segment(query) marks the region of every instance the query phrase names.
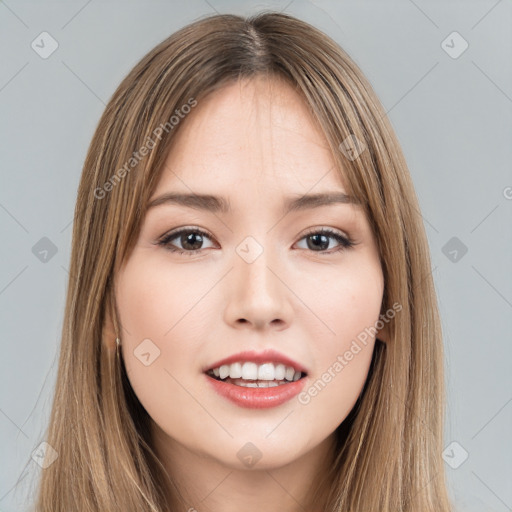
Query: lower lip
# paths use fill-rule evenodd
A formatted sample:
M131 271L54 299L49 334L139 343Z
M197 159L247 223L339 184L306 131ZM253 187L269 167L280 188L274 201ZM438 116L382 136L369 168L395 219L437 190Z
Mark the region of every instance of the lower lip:
M300 393L305 384L306 376L294 382L272 387L264 388L258 388L238 386L233 384L217 380L206 374L205 374L208 381L215 391L235 404L241 407L257 409L276 407L290 400Z

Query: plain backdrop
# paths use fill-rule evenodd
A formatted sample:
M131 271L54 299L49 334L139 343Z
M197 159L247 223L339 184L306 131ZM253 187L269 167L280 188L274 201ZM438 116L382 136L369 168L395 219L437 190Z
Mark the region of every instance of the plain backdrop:
M268 2L197 0L186 1L9 1L0 3L0 96L1 156L0 221L2 227L0 293L2 340L0 414L1 461L0 472L0 512L26 510L26 496L41 470L31 456L44 439L55 380L68 274L73 214L78 183L86 151L104 106L124 76L146 52L185 24L213 12L249 15L264 8L283 10L314 25L335 39L363 70L381 100L402 145L419 198L432 255L432 267L443 321L448 391L445 456L450 492L460 512L512 511L512 380L510 368L512 359L512 169L512 6L509 0L450 1L416 0L343 1L325 0Z

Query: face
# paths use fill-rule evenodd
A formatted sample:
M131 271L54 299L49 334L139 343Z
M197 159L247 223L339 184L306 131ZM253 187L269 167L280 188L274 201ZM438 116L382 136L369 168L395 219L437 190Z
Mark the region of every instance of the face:
M286 84L259 78L226 86L202 100L185 119L166 162L162 177L150 201L157 200L147 211L137 244L116 278L116 296L122 329L122 351L129 379L137 397L152 418L154 431L174 449L201 455L230 468L247 468L246 454L259 456L258 468L284 466L321 445L345 419L355 403L366 380L375 339L370 336L361 343L361 333L377 324L383 293L383 277L376 245L368 222L358 204L347 202L317 204L303 201L289 210L290 202L314 194L347 194L323 136L300 97ZM204 372L231 355L242 364L225 365L234 379L222 382ZM213 200L164 201L162 196L173 193L223 197L225 211ZM289 365L305 376L290 384L281 372ZM274 385L257 389L243 384L253 383L255 366L260 381L270 377ZM268 350L276 351L265 359L253 358ZM246 380L237 379L241 369ZM252 352L247 358L238 354Z

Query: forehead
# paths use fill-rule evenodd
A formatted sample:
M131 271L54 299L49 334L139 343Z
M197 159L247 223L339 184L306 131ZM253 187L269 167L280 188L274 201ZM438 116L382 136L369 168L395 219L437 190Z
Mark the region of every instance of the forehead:
M261 191L284 190L304 193L317 185L324 189L344 190L326 139L303 98L283 79L257 77L233 82L200 99L196 107L183 119L167 157L156 193L169 188L182 190L208 187L226 191L248 184L258 187Z

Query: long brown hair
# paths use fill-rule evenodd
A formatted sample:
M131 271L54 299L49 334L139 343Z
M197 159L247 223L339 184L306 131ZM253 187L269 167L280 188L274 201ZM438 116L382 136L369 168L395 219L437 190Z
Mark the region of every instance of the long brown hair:
M382 311L387 311L397 302L403 308L390 324L389 342L376 342L371 369L362 395L337 434L339 441L327 483L311 488L312 502L327 503L323 510L330 512L448 512L451 508L446 489L442 457L444 400L443 359L441 329L430 264L429 249L414 189L398 140L374 91L356 64L332 39L308 24L289 15L266 11L248 18L232 15L215 15L199 19L158 44L127 75L109 101L97 127L84 164L78 192L73 229L70 272L55 393L46 440L59 456L42 471L36 506L36 512L162 512L169 509L163 488L173 484L152 449L148 416L132 390L121 358L112 340L105 340L104 326L107 316L117 319L113 284L117 269L129 257L144 217L145 208L162 172L164 162L175 134L186 121L184 114L209 93L230 82L263 74L286 80L302 97L325 134L347 192L359 199L371 224L380 253L385 284ZM339 145L354 135L366 148L357 158L346 158Z

